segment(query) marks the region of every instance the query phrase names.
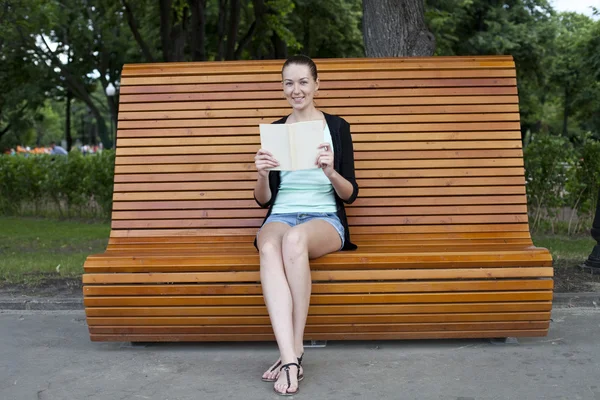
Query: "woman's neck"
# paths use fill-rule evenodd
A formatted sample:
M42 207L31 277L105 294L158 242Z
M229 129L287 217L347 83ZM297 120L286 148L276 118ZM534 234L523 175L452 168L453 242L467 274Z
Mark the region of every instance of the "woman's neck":
M323 114L313 106L302 110L293 110L292 115L291 113L291 118L293 122L301 122L308 121L319 120L323 118Z

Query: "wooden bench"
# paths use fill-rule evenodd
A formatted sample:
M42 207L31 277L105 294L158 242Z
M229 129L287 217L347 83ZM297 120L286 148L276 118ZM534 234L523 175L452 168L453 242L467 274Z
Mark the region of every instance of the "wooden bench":
M322 85L315 103L324 111L342 116L351 124L360 194L356 202L347 208L352 235L359 250L328 255L312 262L313 293L306 331L306 340L400 339L546 336L552 307L553 273L551 256L546 249L534 247L529 234L515 67L511 56L387 59L339 59L317 60ZM259 282L259 257L252 240L266 213L254 203L253 192L256 176L253 158L260 144L257 124L270 122L291 112L281 90L281 61L251 61L126 65L122 73L112 224L109 245L105 253L90 256L85 263L84 302L92 341L258 341L274 339Z

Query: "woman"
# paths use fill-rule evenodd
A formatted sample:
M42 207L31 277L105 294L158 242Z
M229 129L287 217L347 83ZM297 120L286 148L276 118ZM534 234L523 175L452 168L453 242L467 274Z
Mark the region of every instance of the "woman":
M293 56L285 62L282 71L284 96L292 107L291 114L273 123L292 123L318 120L323 121L324 141L320 146L315 169L289 172L270 171L279 164L268 151L260 149L254 158L258 176L254 192L255 199L261 207L269 207L269 211L255 242L260 254L260 274L263 294L281 356L263 375L262 379L274 383L274 391L281 395L292 395L298 392L298 382L304 377L301 365L303 353L303 338L311 295L311 279L309 260L340 250L352 250L357 248L350 241L344 203L352 203L359 192L355 179L353 149L349 124L342 118L321 112L315 106L313 99L319 87L316 64L307 56Z

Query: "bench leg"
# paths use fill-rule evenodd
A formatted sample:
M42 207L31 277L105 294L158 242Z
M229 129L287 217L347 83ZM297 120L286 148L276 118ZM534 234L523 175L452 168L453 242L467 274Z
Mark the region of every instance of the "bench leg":
M322 348L327 346L327 340L307 340L305 341L304 342L304 347L311 348Z
M140 349L148 347L153 343L150 342L125 342L121 344L120 348L138 348Z
M517 338L515 337L505 337L503 338L493 338L489 339L490 343L496 345L518 345L519 343Z

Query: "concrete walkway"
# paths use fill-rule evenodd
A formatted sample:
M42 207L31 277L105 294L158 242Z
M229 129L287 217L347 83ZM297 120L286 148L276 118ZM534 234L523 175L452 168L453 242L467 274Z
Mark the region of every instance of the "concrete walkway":
M555 308L549 336L544 338L521 338L518 345L495 345L485 340L331 342L324 348L307 348L305 357L306 379L300 384L300 393L294 398L311 399L438 399L460 400L481 399L585 399L600 400L600 308ZM271 384L262 382L259 375L277 358L274 343L212 344L153 344L147 347L132 347L127 343L93 343L89 341L84 313L80 311L6 311L0 311L0 400L51 399L69 400L92 399L122 400L153 399L159 400L198 399L277 399Z

